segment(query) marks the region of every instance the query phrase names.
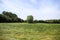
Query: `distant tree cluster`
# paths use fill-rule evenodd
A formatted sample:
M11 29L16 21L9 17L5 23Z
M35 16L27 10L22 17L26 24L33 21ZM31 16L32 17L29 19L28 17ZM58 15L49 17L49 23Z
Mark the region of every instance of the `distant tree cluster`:
M9 12L3 11L1 15L0 13L0 23L3 22L19 22L32 23L60 23L60 19L56 20L58 19L50 20L33 20L34 18L32 15L28 15L26 20L24 20L20 18L19 19L17 15L12 13L13 12Z
M60 19L56 20L58 19L53 19L55 20L46 20L46 23L60 23Z
M0 13L0 22L23 22L23 19L17 17L17 15L12 13L13 12L9 12L3 11L1 15Z
M55 19L53 20L34 20L34 23L60 23L60 20L58 19L59 20Z

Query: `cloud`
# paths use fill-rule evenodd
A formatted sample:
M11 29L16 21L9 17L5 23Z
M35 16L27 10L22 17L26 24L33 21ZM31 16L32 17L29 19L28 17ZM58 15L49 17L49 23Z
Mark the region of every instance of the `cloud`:
M42 20L49 19L59 19L60 17L60 8L59 10L60 6L59 8L60 4L59 6L60 3L57 3L60 1L55 2L57 1L51 0L2 0L2 4L0 5L1 9L0 10L3 10L10 11L18 15L18 17L23 18L21 19L26 19L27 15L33 15L35 19L44 19Z

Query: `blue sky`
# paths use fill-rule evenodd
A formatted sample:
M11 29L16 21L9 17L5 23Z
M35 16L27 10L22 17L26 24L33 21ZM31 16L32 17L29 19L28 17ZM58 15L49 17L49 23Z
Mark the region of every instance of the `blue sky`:
M0 13L3 11L7 11L12 12L18 15L19 18L26 19L27 16L29 15L33 15L34 17L34 19L44 20L47 19L60 19L60 0L0 0Z

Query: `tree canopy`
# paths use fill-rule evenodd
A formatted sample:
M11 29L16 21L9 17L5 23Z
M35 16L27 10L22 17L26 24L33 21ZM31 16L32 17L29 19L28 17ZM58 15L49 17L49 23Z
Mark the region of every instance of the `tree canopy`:
M29 23L33 23L33 17L34 16L30 15L28 16L27 17L27 22Z
M23 19L19 18L18 17L17 15L12 13L13 12L9 12L3 11L1 15L0 13L0 22L23 22L21 20Z

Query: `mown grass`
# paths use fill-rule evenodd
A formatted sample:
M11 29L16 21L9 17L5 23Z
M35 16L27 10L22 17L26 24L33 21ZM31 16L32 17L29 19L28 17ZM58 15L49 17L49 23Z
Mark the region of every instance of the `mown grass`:
M22 23L0 23L0 40L60 40L60 24L52 24L38 23L34 24Z

